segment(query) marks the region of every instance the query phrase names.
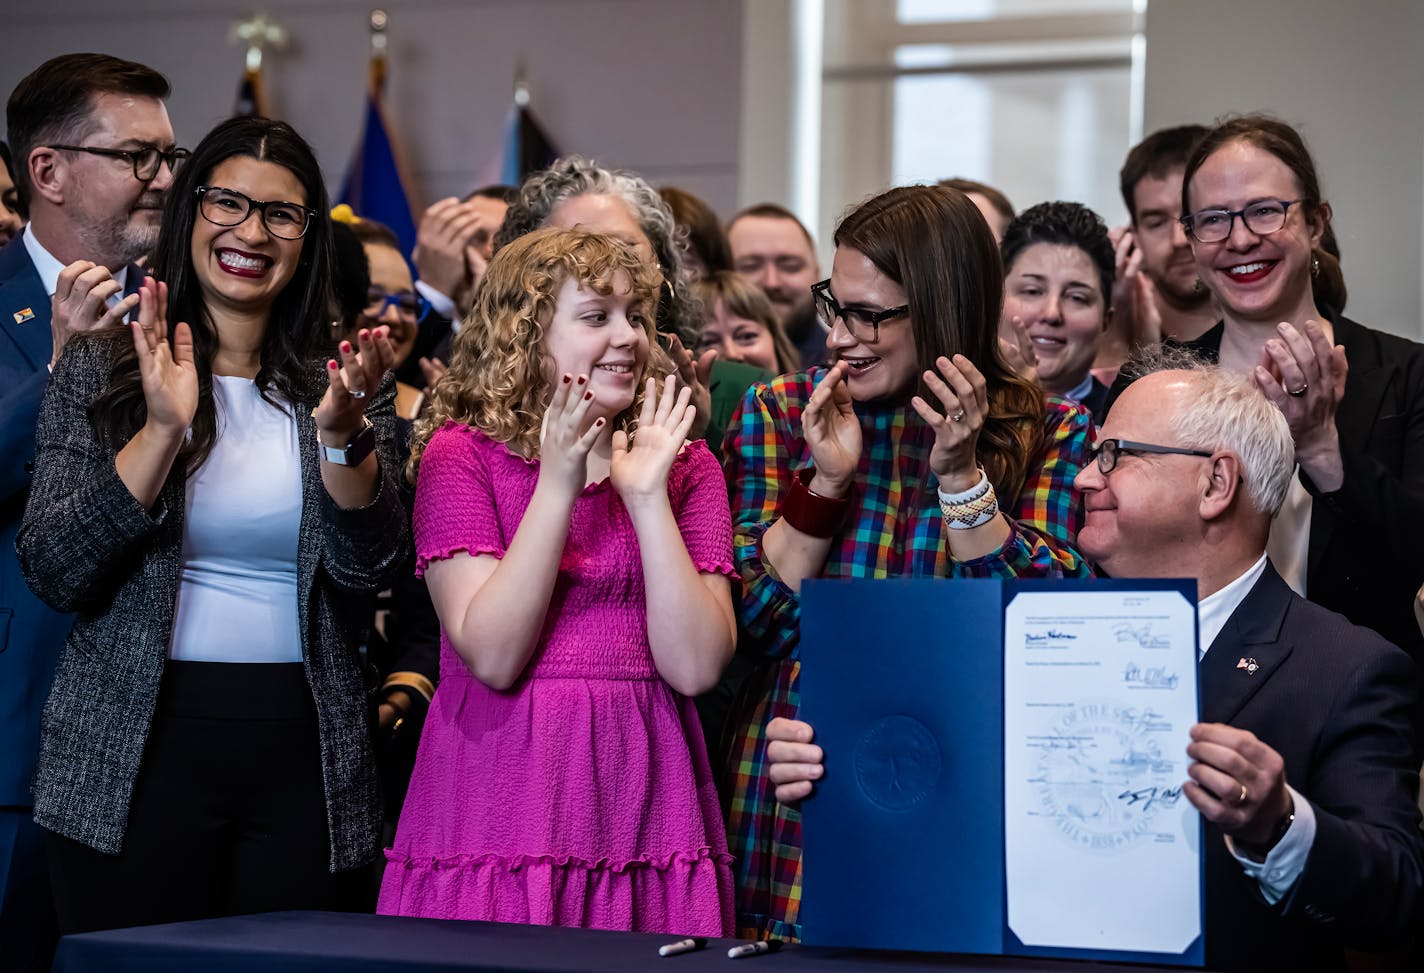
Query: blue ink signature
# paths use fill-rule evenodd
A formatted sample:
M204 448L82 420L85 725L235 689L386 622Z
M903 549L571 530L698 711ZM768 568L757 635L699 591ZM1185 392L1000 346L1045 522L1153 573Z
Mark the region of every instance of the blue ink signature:
M1027 642L1058 641L1069 641L1078 639L1078 635L1050 629L1046 633L1042 634L1029 633L1026 637Z
M1142 669L1133 662L1128 662L1124 674L1124 680L1126 684L1153 689L1175 689L1179 681L1178 675L1161 666Z
M1114 632L1119 642L1135 642L1142 648L1160 649L1171 647L1168 639L1158 637L1153 634L1151 624L1147 623L1137 627L1125 622L1121 622L1114 626Z
M1165 807L1174 807L1182 795L1182 787L1162 787L1154 786L1135 790L1126 790L1118 795L1118 800L1126 802L1126 806L1131 807L1141 803L1143 813L1149 810L1158 803Z

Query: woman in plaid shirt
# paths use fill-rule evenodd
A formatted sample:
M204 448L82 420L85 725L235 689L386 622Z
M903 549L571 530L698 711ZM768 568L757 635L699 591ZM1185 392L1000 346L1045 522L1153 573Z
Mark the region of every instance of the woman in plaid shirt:
M765 773L765 724L774 717L796 718L799 708L799 590L806 578L962 577L987 574L985 556L1008 548L1004 563L1018 576L1087 574L1087 565L1072 546L1080 516L1071 481L1087 461L1092 429L1088 414L1011 373L999 356L996 336L1002 298L1002 267L995 241L977 207L961 192L941 187L895 188L859 206L837 228L832 277L812 288L836 361L832 368L787 375L751 389L728 433L726 451L734 499L735 560L744 588L740 607L744 650L759 654L767 664L750 682L732 759L728 835L737 863L739 936L799 939L800 812L776 803Z

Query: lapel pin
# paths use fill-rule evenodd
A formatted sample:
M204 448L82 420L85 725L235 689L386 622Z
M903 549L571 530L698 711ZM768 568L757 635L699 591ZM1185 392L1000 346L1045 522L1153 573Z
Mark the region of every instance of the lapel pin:
M13 313L13 317L15 324L22 324L34 319L35 315L31 308L27 307Z
M1239 670L1245 670L1248 675L1253 675L1260 667L1258 663L1254 658L1246 657L1242 657L1235 666Z

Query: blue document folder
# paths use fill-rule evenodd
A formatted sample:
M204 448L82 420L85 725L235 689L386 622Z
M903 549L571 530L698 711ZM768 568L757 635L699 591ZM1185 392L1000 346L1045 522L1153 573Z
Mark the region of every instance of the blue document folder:
M810 580L803 589L800 639L802 717L813 726L826 755L824 777L802 807L804 844L801 919L804 942L815 945L965 953L1059 956L1200 966L1204 959L1201 936L1176 953L1024 944L1010 926L1006 872L1005 719L1005 609L1020 591L1175 591L1194 606L1195 583L1172 581L1031 581L891 579L855 581ZM1068 639L1068 625L1043 630Z

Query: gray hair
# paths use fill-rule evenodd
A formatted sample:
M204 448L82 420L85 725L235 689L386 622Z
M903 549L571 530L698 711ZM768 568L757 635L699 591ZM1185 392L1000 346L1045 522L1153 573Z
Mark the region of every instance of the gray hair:
M558 159L546 169L530 175L520 187L518 197L510 206L493 242L495 251L513 240L545 225L553 209L564 200L586 195L606 195L619 197L626 202L650 243L666 282L665 292L658 308L659 329L675 333L692 349L700 332L698 306L689 289L689 281L677 242L675 221L670 210L657 191L639 175L627 170L610 170L582 156L572 155Z
M1285 416L1248 378L1225 370L1218 365L1207 363L1178 346L1156 349L1129 363L1123 370L1134 379L1159 371L1185 371L1197 391L1185 410L1174 417L1173 428L1187 447L1206 450L1228 450L1240 457L1246 494L1258 510L1274 518L1283 503L1295 468L1294 441Z

